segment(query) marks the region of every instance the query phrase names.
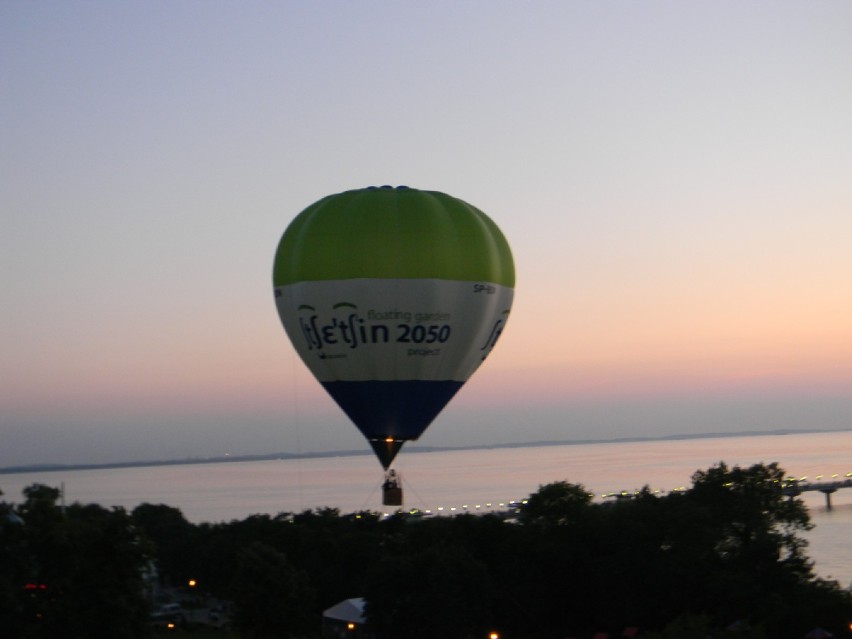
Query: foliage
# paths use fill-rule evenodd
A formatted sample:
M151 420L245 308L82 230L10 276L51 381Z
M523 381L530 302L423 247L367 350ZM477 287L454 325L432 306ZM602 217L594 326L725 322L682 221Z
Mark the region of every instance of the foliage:
M592 496L582 485L574 485L562 480L539 487L536 493L530 495L521 511L521 518L524 523L545 526L560 526L569 525L579 520L584 510L591 504Z
M68 639L102 637L135 639L147 635L146 623L148 608L142 576L147 559L128 515L120 508L108 510L96 505L73 504L65 508L58 506L59 490L41 485L34 485L24 490L25 502L16 510L21 523L0 527L0 551L3 555L2 585L4 630L23 639L63 637Z
M259 639L275 639L308 636L319 624L318 614L314 620L315 612L314 593L305 574L295 569L284 554L260 542L255 542L239 552L231 590L235 610L233 619L235 628L246 638Z
M660 496L645 489L631 499L593 504L586 488L562 480L538 487L515 520L492 515L421 518L401 514L388 518L366 512L343 515L332 509L255 516L224 523L191 525L174 507L144 504L130 514L76 504L63 511L56 504L58 492L40 485L27 490L25 503L15 509L0 503L0 508L26 523L0 525L0 623L16 637L91 636L91 609L124 619L125 627L112 620L108 637L141 637L138 573L149 548L165 581L176 585L192 575L209 595L233 602L235 631L241 637L311 637L319 635L321 612L347 598L364 596L368 623L379 638L404 639L435 636L457 639L486 636L492 628L513 639L540 639L571 636L586 639L601 631L618 637L626 627L636 627L648 638L799 639L818 625L842 637L852 616L852 595L837 584L815 578L801 534L811 526L802 502L785 496L780 485L785 473L773 463L741 468L720 463L694 474L691 489ZM58 597L22 598L18 584L42 579ZM49 635L59 622L68 624L60 634ZM107 547L110 556L100 560L100 549Z
M365 592L367 604L365 611L379 639L402 637L413 639L425 639L434 637L459 638L482 636L490 621L490 581L486 567L460 546L438 544L424 549L394 553L385 557L375 566Z
M161 504L155 505L146 503L136 507L131 514L133 520L140 530L144 530L147 538L158 549L157 560L159 570L170 577L173 585L186 583L189 578L194 578L195 552L197 535L195 527L187 521L179 509Z
M686 614L676 618L662 630L643 633L643 639L707 639L711 636L715 639L765 639L766 635L760 627L753 628L747 623L739 621L732 623L726 628L722 629L714 627L710 617L706 615L696 615Z

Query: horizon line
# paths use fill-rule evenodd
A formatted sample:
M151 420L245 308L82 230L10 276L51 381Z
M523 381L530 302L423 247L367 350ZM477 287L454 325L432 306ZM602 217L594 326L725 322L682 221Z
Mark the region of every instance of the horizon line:
M65 464L37 463L18 466L0 467L0 474L19 474L37 472L49 472L176 465L257 461L303 459L369 455L374 453L369 449L353 450L319 451L296 453L283 452L262 454L223 455L203 457L192 457L180 459L144 460L118 462ZM781 429L762 431L720 432L638 437L623 437L608 439L550 440L454 446L412 446L405 449L408 454L420 454L452 451L582 445L608 443L625 443L651 441L667 441L696 439L766 436L780 436L794 434L814 434L852 431L851 427L836 429Z

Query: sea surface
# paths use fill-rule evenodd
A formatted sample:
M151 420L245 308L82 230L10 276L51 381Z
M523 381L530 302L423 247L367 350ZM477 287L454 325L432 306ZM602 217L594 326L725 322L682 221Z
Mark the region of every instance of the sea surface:
M541 485L560 480L581 484L602 499L604 494L647 487L666 492L691 485L690 475L723 460L728 466L778 462L788 475L814 482L845 478L852 470L852 430L839 432L557 445L429 452L402 451L395 464L403 479L406 506L438 514L499 510L502 504L527 497ZM17 503L22 500L22 489L36 482L63 489L66 502L98 503L106 507L120 506L130 510L141 503L164 504L178 508L194 523L240 520L254 514L274 514L326 507L336 508L345 513L364 510L390 512L381 503L382 468L371 455L353 456L52 471L0 475L0 485L6 501ZM848 587L852 584L852 488L841 488L831 496L832 508L828 510L825 495L816 491L802 493L816 528L805 534L817 574Z

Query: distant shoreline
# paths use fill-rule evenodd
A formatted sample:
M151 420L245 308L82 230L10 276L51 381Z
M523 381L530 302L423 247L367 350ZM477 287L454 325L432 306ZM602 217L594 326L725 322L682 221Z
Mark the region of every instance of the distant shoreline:
M0 467L0 474L17 474L47 472L61 472L81 470L110 469L201 464L341 457L372 455L372 451L368 450L354 450L293 453L282 452L269 454L245 455L232 455L164 460L154 460L82 464L34 464L5 467ZM436 446L412 446L405 449L407 454L473 450L524 448L598 444L688 440L765 436L774 436L850 432L852 428L827 430L785 429L766 431L753 431L670 435L654 437L627 437L610 439L556 440L440 447Z

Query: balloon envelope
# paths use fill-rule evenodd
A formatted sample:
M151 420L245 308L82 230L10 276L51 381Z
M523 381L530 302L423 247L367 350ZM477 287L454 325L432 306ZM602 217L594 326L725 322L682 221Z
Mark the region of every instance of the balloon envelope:
M416 440L491 351L505 325L513 299L514 269L510 248L499 228L483 213L465 202L442 193L398 187L373 187L327 196L302 211L286 229L275 254L273 281L277 308L286 331L301 359L369 441L386 469L405 441Z

